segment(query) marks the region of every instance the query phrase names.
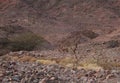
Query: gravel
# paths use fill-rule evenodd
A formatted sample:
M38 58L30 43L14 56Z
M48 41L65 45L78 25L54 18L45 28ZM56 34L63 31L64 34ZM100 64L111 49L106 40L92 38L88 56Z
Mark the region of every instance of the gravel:
M57 65L45 65L38 63L21 62L13 61L1 61L0 64L0 83L108 83L107 81L111 80L112 79L111 83L117 83L116 81L120 82L119 81L120 76L120 72L116 70L101 70L97 71L93 70L77 69L65 68L61 66Z

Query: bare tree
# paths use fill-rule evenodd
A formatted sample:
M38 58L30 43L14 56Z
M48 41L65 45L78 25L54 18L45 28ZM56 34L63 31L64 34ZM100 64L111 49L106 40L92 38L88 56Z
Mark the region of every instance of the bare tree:
M71 48L71 50L72 50L75 61L74 65L73 66L74 69L76 69L79 61L78 57L76 51L77 53L78 44L76 43L74 47Z

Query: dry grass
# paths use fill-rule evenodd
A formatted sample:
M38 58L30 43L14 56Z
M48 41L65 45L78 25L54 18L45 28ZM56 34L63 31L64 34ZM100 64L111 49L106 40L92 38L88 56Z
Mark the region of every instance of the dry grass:
M11 44L10 44L12 47L12 49L10 50L14 51L27 50L29 51L34 49L37 45L41 45L41 42L42 44L45 40L43 38L36 35L32 33L24 33L26 34L22 34L18 36L11 39L10 38Z
M58 64L64 67L75 68L76 67L78 69L84 68L85 69L91 69L96 70L105 69L109 69L109 70L114 68L118 69L116 68L120 68L120 63L112 62L106 62L105 60L101 60L97 61L97 59L89 58L90 59L87 58L83 60L79 61L76 65L75 59L72 57L66 57L59 59L61 58L37 58L30 56L25 56L25 55L21 57L16 56L12 56L10 57L9 55L9 60L11 60L11 59L16 61L25 62L35 62L47 65L51 65Z
M87 67L91 66L91 68L94 67L106 69L110 70L113 69L119 69L120 67L120 62L117 62L112 60L110 61L111 60L107 58L99 59L101 58L96 59L98 58L86 58L88 59L84 59L84 60L80 62L81 65L85 67L87 66Z
M41 63L46 65L50 65L57 64L56 61L52 60L48 59L50 60L44 59L39 59L41 60L36 60L36 62Z
M23 62L35 62L36 60L36 58L29 56L25 56L20 58L18 57L14 57L15 60Z
M101 61L100 60L97 64L101 66L105 69L120 69L120 62L116 62L112 61L110 62L104 61L106 62Z

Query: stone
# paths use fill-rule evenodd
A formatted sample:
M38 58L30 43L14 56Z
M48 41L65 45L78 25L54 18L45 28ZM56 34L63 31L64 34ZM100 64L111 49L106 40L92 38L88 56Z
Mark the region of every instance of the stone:
M48 78L44 78L40 81L38 82L41 83L47 83L45 82L49 79Z
M2 73L4 72L0 70L0 76L1 78L4 74Z
M110 75L107 75L106 79L110 79L115 78L117 77L113 74L108 74Z

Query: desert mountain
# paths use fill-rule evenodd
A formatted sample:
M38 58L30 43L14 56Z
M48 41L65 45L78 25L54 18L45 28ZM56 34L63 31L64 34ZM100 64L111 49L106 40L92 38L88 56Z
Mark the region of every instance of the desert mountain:
M120 0L0 0L0 56L0 72L0 83L59 83L119 83L120 81L120 27L119 29L120 23Z
M68 36L72 32L84 30L84 31L89 29L97 32L97 34L101 35L109 33L110 30L114 31L112 30L115 28L119 28L120 21L119 17L120 13L119 14L120 6L119 8L120 1L118 0L74 0L5 0L1 0L0 7L0 14L1 18L0 19L1 25L7 24L7 25L11 24L16 25L21 25L31 30L38 35L42 36L53 44L55 44L59 41Z

